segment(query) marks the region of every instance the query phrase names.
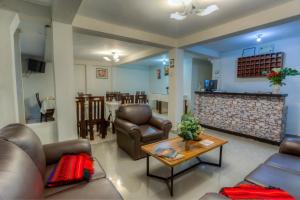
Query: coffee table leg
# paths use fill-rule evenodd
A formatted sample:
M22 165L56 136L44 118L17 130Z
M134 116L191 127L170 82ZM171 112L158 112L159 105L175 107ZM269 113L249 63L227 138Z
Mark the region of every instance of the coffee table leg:
M171 181L170 185L171 183L170 190L170 195L173 196L173 185L174 173L174 169L175 168L171 167L171 170L170 183Z
M147 154L147 160L146 164L147 176L149 176L149 154Z
M221 167L222 165L222 152L223 146L220 146L219 159L219 165L217 166Z

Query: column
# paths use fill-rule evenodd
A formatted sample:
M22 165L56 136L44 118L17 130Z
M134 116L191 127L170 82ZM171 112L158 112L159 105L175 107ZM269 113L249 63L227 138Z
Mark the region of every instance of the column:
M9 124L19 122L19 115L16 82L16 72L15 55L14 34L19 24L19 18L17 13L0 9L0 36L1 40L0 45L0 102L0 112L2 116L0 118L0 128Z
M169 51L169 57L171 62L174 61L174 66L173 68L170 64L169 84L169 88L168 109L168 118L172 123L173 124L173 128L177 126L177 123L179 123L182 115L183 113L183 107L184 85L184 73L183 69L184 65L184 51L185 50L176 48Z
M58 141L68 140L77 138L76 123L75 95L74 78L74 70L73 41L73 36L72 25L53 21L52 26L53 53L54 75L55 88L56 104L56 117L58 133Z

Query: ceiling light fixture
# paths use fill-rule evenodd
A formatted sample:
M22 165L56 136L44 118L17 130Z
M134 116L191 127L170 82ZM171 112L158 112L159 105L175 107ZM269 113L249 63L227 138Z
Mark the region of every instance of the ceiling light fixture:
M168 2L172 5L183 5L184 9L182 12L177 12L179 11L170 14L170 18L172 19L179 20L184 20L188 15L192 15L195 14L199 16L205 16L210 14L218 10L219 10L219 8L218 6L214 4L210 5L205 8L201 8L199 4L196 0L168 0Z
M111 61L111 59L105 56L106 57L102 57L107 61Z
M262 34L258 34L256 39L256 43L257 41L258 43L262 41Z
M112 52L111 54L111 58L107 56L104 56L103 59L106 59L104 60L111 62L109 61L119 62L120 60L120 54L116 52Z

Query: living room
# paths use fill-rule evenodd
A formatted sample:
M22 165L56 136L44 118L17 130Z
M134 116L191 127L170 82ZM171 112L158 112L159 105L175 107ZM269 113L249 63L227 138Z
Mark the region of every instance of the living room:
M298 53L300 49L300 0L229 1L213 0L162 0L156 1L112 0L108 1L86 0L0 0L0 34L2 38L0 60L1 73L0 90L0 110L3 115L0 119L0 142L3 149L0 161L4 181L0 186L1 196L6 199L170 199L300 199L299 186L300 126L298 122L300 115L299 95L300 63ZM71 179L64 174L81 170L81 179ZM78 167L81 163L69 159L84 159L86 164L82 170ZM7 188L13 187L17 189L8 192Z

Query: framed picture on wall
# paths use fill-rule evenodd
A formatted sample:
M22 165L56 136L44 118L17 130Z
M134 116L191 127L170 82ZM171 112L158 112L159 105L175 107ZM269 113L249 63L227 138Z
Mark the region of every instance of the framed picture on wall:
M174 59L170 59L170 68L174 68L175 63L174 65Z
M161 79L161 69L157 69L156 71L157 79Z
M169 75L169 67L164 67L164 75L167 76Z
M96 68L96 78L99 79L108 79L108 69L106 68Z

